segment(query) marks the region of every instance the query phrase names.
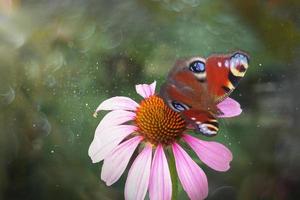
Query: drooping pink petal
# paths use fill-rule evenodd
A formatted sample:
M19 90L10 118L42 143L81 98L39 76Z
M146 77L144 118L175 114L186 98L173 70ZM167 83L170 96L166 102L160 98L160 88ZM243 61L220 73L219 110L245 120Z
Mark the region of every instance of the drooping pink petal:
M172 184L167 160L163 149L161 145L158 145L154 156L152 165L151 172L149 187L149 195L151 200L169 200L171 199L172 191Z
M149 85L147 84L140 84L136 85L136 92L142 96L143 98L147 98L152 95L153 95L155 91L156 81L153 82L153 83Z
M114 126L122 124L126 122L134 119L136 115L134 112L127 111L123 110L114 110L105 115L99 124L96 129L96 135L101 132L102 129L110 126Z
M178 144L174 143L172 146L173 151L175 159L175 163L178 175L184 190L186 191L188 195L191 200L201 200L206 198L208 194L208 185L207 178L204 172Z
M122 143L114 149L112 153L104 159L104 162L101 173L101 179L106 182L106 185L109 186L116 182L121 176L125 170L132 155L138 145L142 139L142 137L140 136L136 136Z
M101 110L128 110L135 111L138 106L139 106L135 101L128 97L116 96L117 97L113 97L106 100L101 103L96 110L96 113L100 111Z
M239 103L233 99L229 97L227 97L227 98L218 104L217 106L223 114L222 114L217 117L222 118L227 118L237 116L241 114L242 110Z
M129 135L133 132L137 130L137 126L127 125L121 125L117 126L111 127L106 127L106 128L102 130L98 137L96 134L95 136L89 148L89 149L88 153L91 158L93 163L99 162L105 158L108 154L112 152L112 151L125 137Z
M202 161L207 165L213 169L217 171L227 171L230 167L230 163L232 160L232 154L230 150L223 145L217 142L207 141L203 141L196 138L192 136L185 134L183 138L191 147L196 153L200 159Z
M150 173L152 154L152 147L147 145L134 161L129 171L125 186L125 199L128 200L143 200L145 197L148 187L149 183Z

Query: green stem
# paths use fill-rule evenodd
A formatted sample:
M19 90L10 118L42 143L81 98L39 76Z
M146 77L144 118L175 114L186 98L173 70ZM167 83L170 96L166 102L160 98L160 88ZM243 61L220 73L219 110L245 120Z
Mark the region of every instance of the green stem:
M169 154L168 159L169 157L169 167L171 176L172 186L172 200L176 200L178 196L178 182L176 168L175 163L175 159L172 151L170 150L172 149L169 149L168 154Z

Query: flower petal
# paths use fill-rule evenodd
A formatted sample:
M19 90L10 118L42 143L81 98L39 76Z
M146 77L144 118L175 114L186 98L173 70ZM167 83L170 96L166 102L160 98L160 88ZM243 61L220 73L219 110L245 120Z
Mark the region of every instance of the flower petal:
M128 175L125 186L125 199L128 200L140 200L144 199L148 188L149 183L150 173L152 154L152 147L150 146L146 146L143 150L138 156L135 160L130 169Z
M134 112L127 111L123 110L114 110L105 115L101 121L96 129L96 134L100 132L101 132L102 129L110 126L114 126L122 124L126 122L134 119L136 115Z
M137 127L130 125L121 125L117 126L104 128L99 135L99 136L96 135L89 148L89 149L88 153L94 163L99 162L105 158L108 154L112 152L112 151L125 137L129 135L137 129Z
M136 92L142 96L143 98L147 98L152 95L154 94L156 85L156 81L153 82L153 83L149 85L147 84L140 84L136 85Z
M163 149L161 145L158 145L154 156L151 170L151 174L149 186L149 195L151 200L169 200L171 199L172 191L172 184L167 160Z
M226 99L220 102L217 106L223 114L222 114L217 117L221 118L227 118L237 116L241 114L242 110L239 103L233 99L228 97Z
M113 97L106 100L101 103L96 110L96 113L100 111L101 110L130 110L135 111L138 106L139 106L135 101L128 97L116 96L118 97Z
M151 95L154 95L155 94L156 82L155 80L152 84L150 84Z
M227 171L230 167L230 163L232 160L232 154L230 150L223 145L217 142L205 141L200 140L192 136L185 134L183 138L191 147L196 153L200 159L202 161L207 165L213 169L217 171Z
M174 154L176 167L178 175L184 190L186 191L188 195L191 200L199 200L204 199L207 197L208 193L208 185L207 178L204 172L178 144L174 143L172 146L173 152Z
M142 139L142 137L140 136L136 136L122 143L114 149L112 153L104 159L104 162L101 173L101 179L106 182L106 185L109 186L116 182L121 176L125 170L132 155L138 145Z

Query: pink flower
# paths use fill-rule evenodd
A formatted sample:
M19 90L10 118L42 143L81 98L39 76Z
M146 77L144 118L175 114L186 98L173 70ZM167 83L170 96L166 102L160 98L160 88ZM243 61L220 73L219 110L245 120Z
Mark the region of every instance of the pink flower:
M89 149L89 155L94 163L104 160L100 178L109 186L118 181L128 165L130 159L137 148L141 150L134 161L129 171L125 186L125 199L130 200L135 199L139 200L144 199L148 189L150 200L170 200L172 193L172 185L168 162L164 149L171 148L175 159L176 170L180 181L184 189L192 200L206 199L208 192L208 185L207 178L204 172L179 144L182 140L192 148L203 163L217 171L227 171L232 158L230 150L218 142L204 141L187 134L185 131L187 126L186 122L181 118L180 114L167 107L161 98L155 94L155 90L156 82L149 85L145 84L136 85L136 91L144 98L140 104L129 98L117 96L106 100L100 104L96 111L105 110L111 110L102 120L96 129L94 138ZM227 98L216 106L224 113L219 117L230 117L239 115L241 111L239 103L230 98Z

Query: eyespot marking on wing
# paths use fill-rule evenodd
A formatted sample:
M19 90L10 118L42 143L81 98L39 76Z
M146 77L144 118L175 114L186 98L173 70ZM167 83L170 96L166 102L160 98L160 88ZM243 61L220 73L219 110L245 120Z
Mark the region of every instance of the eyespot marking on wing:
M189 70L193 73L197 80L201 82L205 82L206 78L206 68L205 59L198 57L191 59L188 65Z
M177 112L181 112L189 109L189 106L183 103L182 103L175 101L170 101L169 104L172 109Z
M239 52L236 52L230 59L230 72L231 72L233 76L238 77L243 77L248 67L249 59L247 55Z
M197 73L204 73L205 71L205 63L199 60L195 60L197 61L192 61L194 62L190 63L189 68L192 72Z

